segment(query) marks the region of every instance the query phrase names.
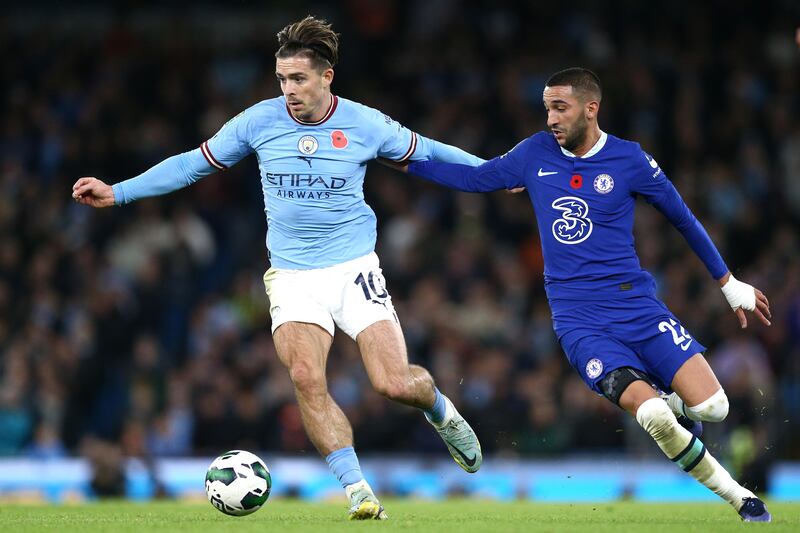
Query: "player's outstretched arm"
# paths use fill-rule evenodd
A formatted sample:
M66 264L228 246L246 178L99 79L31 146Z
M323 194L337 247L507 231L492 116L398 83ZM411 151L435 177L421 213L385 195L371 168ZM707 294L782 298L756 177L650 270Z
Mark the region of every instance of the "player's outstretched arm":
M518 184L508 185L504 174L497 169L497 158L476 167L461 164L447 163L436 161L412 161L408 166L407 172L435 183L463 192L489 192L512 188Z
M389 167L404 173L408 173L408 168L409 162L404 162L402 163L380 157L376 160L385 166ZM527 189L523 186L524 187L518 187L507 189L506 190L507 193L514 194L523 192Z
M101 180L94 177L82 177L77 180L73 186L72 197L79 203L98 208L113 206L115 201L112 187Z
M199 148L192 151L172 156L157 164L138 176L115 184L111 186L94 177L82 177L73 186L73 198L80 203L94 207L107 207L113 205L123 205L144 198L166 194L194 183L201 178L218 170L218 168L210 164Z
M721 289L731 307L739 319L742 328L747 328L747 318L744 310L753 312L765 325L770 326L770 322L771 314L767 297L758 289L746 283L739 281L728 271L719 281Z

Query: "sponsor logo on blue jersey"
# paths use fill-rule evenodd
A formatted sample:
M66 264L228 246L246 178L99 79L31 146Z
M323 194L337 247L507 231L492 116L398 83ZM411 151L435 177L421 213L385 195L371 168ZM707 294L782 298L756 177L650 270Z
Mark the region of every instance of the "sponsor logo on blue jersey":
M659 166L657 162L654 159L654 158L645 152L643 152L649 164L654 170L653 174L652 175L653 178L657 177L662 171Z
M285 174L271 173L267 173L265 177L268 184L280 187L276 192L276 196L281 198L300 199L329 199L331 196L345 187L347 182L346 178L317 175L289 173Z
M307 174L285 173L266 173L266 180L269 184L283 187L308 188L319 188L331 190L338 190L344 188L347 182L346 178Z
M552 228L552 233L556 240L564 244L577 244L583 242L591 235L593 227L592 221L588 218L589 208L587 203L581 198L570 196L566 196L557 199L552 202L552 207L561 212L561 218L556 219L553 223Z

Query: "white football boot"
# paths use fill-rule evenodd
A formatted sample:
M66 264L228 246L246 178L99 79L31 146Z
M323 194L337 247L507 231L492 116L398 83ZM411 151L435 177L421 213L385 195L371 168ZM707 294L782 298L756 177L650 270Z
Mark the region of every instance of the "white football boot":
M348 519L353 520L367 520L371 519L382 520L388 519L388 516L383 507L378 500L366 480L361 481L350 485L344 488L351 503Z
M453 459L466 471L470 473L476 473L482 464L482 453L480 444L475 433L467 422L457 411L450 400L445 395L446 406L445 417L440 424L433 423L427 415L428 420L436 429L444 441Z

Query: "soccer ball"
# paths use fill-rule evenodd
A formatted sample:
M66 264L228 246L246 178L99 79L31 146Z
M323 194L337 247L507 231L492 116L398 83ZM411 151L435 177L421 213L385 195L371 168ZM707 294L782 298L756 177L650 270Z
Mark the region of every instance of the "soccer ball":
M216 458L208 468L205 480L205 485L207 496L211 504L223 513L234 516L242 516L250 514L256 511L264 505L271 491L271 475L264 462L257 456L247 451L232 450Z

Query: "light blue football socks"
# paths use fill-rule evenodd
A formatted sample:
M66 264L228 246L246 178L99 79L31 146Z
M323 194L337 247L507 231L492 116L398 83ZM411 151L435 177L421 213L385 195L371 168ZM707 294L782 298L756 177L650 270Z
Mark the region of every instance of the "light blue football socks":
M351 446L335 450L326 457L326 461L330 469L342 485L343 488L365 479L361 471L359 462L353 447Z
M439 424L444 420L446 413L446 405L445 396L440 392L438 388L434 387L435 395L435 400L433 406L428 410L423 410L429 420L434 424Z

